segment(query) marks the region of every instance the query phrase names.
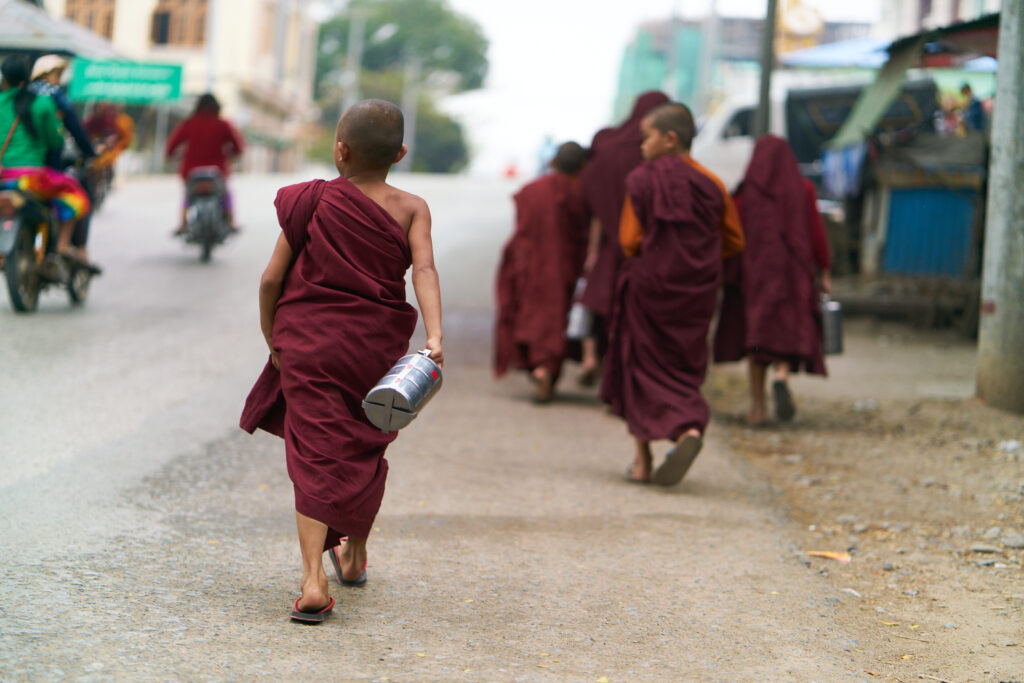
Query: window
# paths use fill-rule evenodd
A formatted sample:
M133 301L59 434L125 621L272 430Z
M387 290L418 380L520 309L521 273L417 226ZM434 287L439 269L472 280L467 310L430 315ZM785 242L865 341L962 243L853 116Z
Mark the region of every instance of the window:
M152 34L151 39L154 44L161 45L168 44L170 40L170 13L166 12L154 12L152 24Z
M753 125L754 109L750 108L745 108L737 111L730 120L724 129L723 136L726 139L736 137L750 137L753 133Z
M152 15L151 40L154 45L170 45L188 47L201 47L205 42L207 0L158 0Z
M87 28L109 40L113 37L114 20L116 0L66 0L65 17L75 23Z

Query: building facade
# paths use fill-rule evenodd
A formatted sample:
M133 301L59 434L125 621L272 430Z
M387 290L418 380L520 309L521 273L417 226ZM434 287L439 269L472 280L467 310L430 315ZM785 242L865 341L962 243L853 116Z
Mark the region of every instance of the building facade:
M614 113L615 119L621 119L628 114L636 95L648 90L662 90L674 100L689 103L698 117L708 113L726 94L757 89L760 76L760 56L763 19L713 16L703 20L673 19L646 23L640 26L634 39L625 50L621 64ZM779 47L807 46L867 36L873 31L871 24L822 21L807 22L807 31L793 23L793 28L780 16ZM799 4L788 0L783 6Z
M182 102L175 112L177 117L187 113L197 95L211 91L222 104L222 113L244 133L249 144L240 166L251 171L289 171L300 163L309 124L317 118L313 95L317 25L304 0L44 0L45 7L54 17L65 17L109 39L127 59L183 64Z

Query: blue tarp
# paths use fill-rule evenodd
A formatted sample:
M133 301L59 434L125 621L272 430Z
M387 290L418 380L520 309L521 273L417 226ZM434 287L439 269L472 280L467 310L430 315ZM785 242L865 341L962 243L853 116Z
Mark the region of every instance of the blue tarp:
M786 53L779 57L780 63L787 67L823 68L879 68L890 58L887 49L891 41L868 37L864 37L830 43Z

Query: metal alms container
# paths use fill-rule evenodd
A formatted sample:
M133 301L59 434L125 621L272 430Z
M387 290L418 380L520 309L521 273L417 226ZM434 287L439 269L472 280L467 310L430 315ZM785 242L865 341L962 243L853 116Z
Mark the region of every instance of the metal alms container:
M842 310L841 304L827 296L823 296L821 302L823 340L822 341L824 355L834 355L843 353Z
M441 387L443 379L440 367L429 356L430 350L423 350L402 357L376 385L367 394L362 403L365 414L371 423L386 433L397 431L412 422Z

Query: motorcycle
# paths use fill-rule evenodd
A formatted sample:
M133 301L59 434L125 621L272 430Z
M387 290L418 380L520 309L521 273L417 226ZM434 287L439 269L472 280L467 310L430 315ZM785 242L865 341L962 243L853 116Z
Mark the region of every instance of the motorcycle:
M225 183L220 169L215 166L198 167L190 172L186 181L186 199L185 230L181 235L187 244L198 244L200 248L200 259L203 263L210 261L213 249L224 242L231 233L225 202Z
M56 252L56 244L59 226L56 217L47 205L29 194L16 189L0 190L0 266L3 270L12 307L19 312L31 312L36 310L40 293L52 285L66 288L73 306L84 303L92 276L100 272L97 268Z

